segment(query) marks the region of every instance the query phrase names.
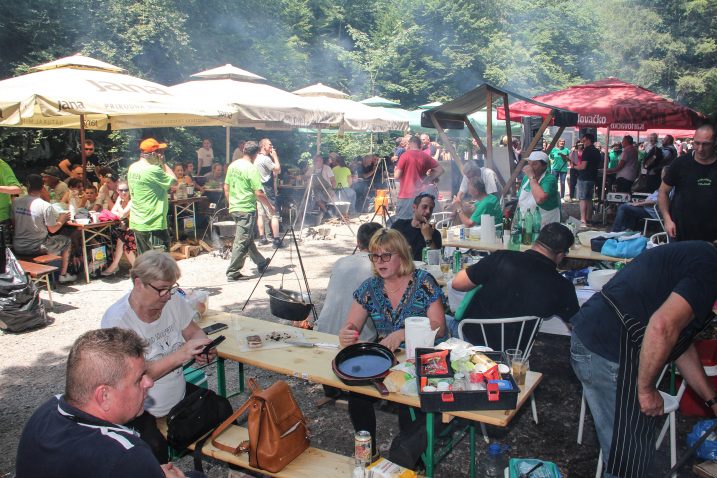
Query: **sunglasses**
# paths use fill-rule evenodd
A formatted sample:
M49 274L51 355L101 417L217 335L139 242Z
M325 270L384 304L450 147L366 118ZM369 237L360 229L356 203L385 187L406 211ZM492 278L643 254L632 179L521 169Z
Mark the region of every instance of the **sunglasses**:
M369 253L368 256L370 261L374 263L378 262L385 263L389 262L395 253L394 253L386 252L388 253L377 254L373 253Z
M179 284L175 284L175 285L169 288L163 289L158 288L148 283L147 285L153 289L157 292L159 297L166 297L167 295L171 296L175 294L179 288Z
M118 188L117 191L121 193L125 192L129 192L129 189L123 188Z

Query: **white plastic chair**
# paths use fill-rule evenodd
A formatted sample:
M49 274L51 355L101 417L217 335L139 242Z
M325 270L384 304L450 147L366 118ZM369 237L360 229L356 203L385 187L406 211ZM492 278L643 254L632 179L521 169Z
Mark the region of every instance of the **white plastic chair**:
M472 319L468 318L462 319L459 323L458 332L460 340L465 340L464 335L464 329L466 325L480 327L483 343L473 345L486 345L494 350L503 352L508 349L517 348L522 350L526 359L529 358L538 331L543 319L535 316L525 316L521 317L492 319ZM506 337L505 330L507 324L519 324L519 330L517 341L509 343ZM500 329L500 344L489 343L487 329ZM531 406L534 422L538 424L537 408L534 394L531 394ZM481 429L485 442L489 443L486 427L484 423L481 423Z
M436 220L435 227L436 229L443 227L443 226L450 227L453 216L453 212L438 212L433 214L432 218Z
M654 203L653 208L655 214L655 218L650 217L642 219L644 220L643 236L647 236L647 229L650 222L655 222L659 223L661 229L661 233L665 233L665 228L658 205ZM667 242L669 242L669 237L665 234L667 238Z

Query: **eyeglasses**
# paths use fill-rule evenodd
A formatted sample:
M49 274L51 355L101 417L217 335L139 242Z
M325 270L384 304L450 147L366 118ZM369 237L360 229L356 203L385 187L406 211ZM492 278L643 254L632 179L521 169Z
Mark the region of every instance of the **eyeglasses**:
M149 283L145 285L147 285L153 289L157 292L159 297L165 297L169 295L170 296L174 295L180 287L178 283L169 288L163 289L158 288Z
M374 263L378 262L385 263L389 262L395 253L394 253L386 252L388 253L377 254L373 253L369 253L368 256L370 261Z
M129 190L130 189L125 189L119 188L116 190L120 193L128 192Z

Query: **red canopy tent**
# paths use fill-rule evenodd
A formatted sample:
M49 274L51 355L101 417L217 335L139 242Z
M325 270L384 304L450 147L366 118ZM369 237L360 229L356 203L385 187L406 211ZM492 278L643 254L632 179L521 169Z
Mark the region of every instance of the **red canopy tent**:
M594 127L625 131L644 131L648 129L681 129L692 130L696 128L704 116L696 111L667 99L639 86L628 83L612 77L534 97L535 101L578 112L578 127ZM518 101L510 105L510 119L518 122L524 116L547 116L549 109L524 101ZM505 119L505 110L500 106L497 110L498 119Z
M694 130L704 118L702 114L654 93L642 87L628 83L613 77L609 77L594 82L570 87L566 89L533 97L533 100L573 111L578 113L577 127L607 128L606 135L609 143L611 130L637 132L655 129L671 129ZM511 104L509 108L511 121L520 121L523 116L540 116L544 118L550 113L547 108L524 101L518 101ZM606 155L603 171L602 199L605 200L605 190L607 159ZM497 113L499 119L505 119L505 109L499 106Z

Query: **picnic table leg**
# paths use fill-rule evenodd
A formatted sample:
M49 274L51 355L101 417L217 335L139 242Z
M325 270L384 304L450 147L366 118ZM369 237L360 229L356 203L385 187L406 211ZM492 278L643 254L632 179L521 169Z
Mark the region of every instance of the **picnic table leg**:
M433 461L434 459L434 412L427 412L426 417L426 423L427 443L425 455L426 475L427 478L432 478L434 470L433 471L434 465Z
M470 478L475 478L475 453L476 449L475 434L475 423L471 421L470 425L470 436L469 440L470 446Z
M195 242L197 239L197 234L196 217L196 213L195 202L191 202L191 206L193 221L193 228Z
M217 383L218 381L217 390L219 395L226 398L226 389L225 366L225 359L217 356Z
M88 284L90 283L89 264L88 265L87 251L86 236L84 227L81 228L82 250L82 255L83 259L84 267L86 282Z
M180 237L179 233L178 222L178 210L176 202L173 206L174 208L175 231L176 242L177 241L179 241L179 237Z

